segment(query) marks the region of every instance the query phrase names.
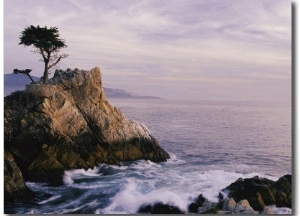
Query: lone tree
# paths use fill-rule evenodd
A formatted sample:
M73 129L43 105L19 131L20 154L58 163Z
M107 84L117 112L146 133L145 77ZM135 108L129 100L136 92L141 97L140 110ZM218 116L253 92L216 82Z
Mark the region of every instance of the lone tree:
M24 44L22 45L29 46L33 45L37 49L33 52L43 55L41 60L45 63L43 79L43 83L47 85L49 70L52 68L63 58L65 58L69 55L59 53L61 48L67 47L64 40L59 38L58 28L54 27L49 27L51 28L37 26L37 27L31 25L21 32L20 41L19 45Z

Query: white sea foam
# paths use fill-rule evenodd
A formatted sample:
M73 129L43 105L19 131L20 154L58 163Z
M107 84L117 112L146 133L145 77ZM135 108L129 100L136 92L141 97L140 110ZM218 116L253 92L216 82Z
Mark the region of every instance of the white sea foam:
M88 178L99 177L97 176L102 175L99 172L99 167L93 167L95 168L84 170L86 169L79 169L69 170L64 172L63 182L67 185L69 185L73 184L75 179Z
M274 211L275 214L292 214L292 209L288 208L275 208Z
M181 159L176 155L173 153L169 153L170 157L170 159L168 159L166 163L174 165L179 165L186 164L186 161L185 161Z
M164 175L165 173L158 170L157 173L156 180L143 180L135 178L128 178L125 184L121 187L119 192L115 196L111 198L111 202L107 207L102 210L98 210L102 213L110 214L125 213L136 213L141 206L147 204L153 204L158 202L162 202L166 204L177 206L183 211L187 212L188 205L193 202L196 197L201 194L209 200L214 202L218 202L218 195L221 190L240 177L245 178L249 178L258 174L256 173L242 174L234 172L230 172L222 170L211 170L202 172L180 173L168 171L168 175Z
M271 209L274 213L275 214L292 214L292 209L284 207L276 207L276 205L269 205L271 206L267 206L267 208Z
M162 165L158 163L155 163L149 160L138 160L140 161L133 162L128 168L132 169L136 171L154 170L161 169Z
M90 190L94 192L88 194L95 196L100 193L108 198L109 202L103 207L97 209L97 205L95 212L109 214L136 213L142 205L153 204L160 202L178 207L183 211L187 212L188 205L201 194L209 200L214 202L218 202L218 195L221 190L239 178L250 178L256 176L265 177L274 180L278 179L275 177L264 175L254 172L249 172L250 168L246 165L227 165L220 167L215 165L203 166L191 166L174 154L171 153L171 158L166 162L160 163L156 163L149 161L141 160L133 162L123 162L122 166L108 165L100 165L92 169L86 170L82 169L66 171L64 177L64 182L67 187L76 188L83 190ZM69 205L64 205L62 209L58 211L61 213L65 213L69 211ZM41 204L48 203L60 197L54 196L47 200L41 201ZM290 211L285 208L281 209L277 208L273 210L278 213ZM82 198L79 196L77 202L82 206Z
M56 195L49 198L49 199L38 202L38 204L44 204L52 201L57 199L61 197L61 195Z
M65 172L63 179L64 184L69 185L73 184L74 182L72 178L72 174L71 176L69 171L67 172Z
M112 199L112 203L106 208L100 212L108 214L125 213L136 213L140 207L144 204L153 204L159 201L170 204L170 205L174 205L178 206L182 210L186 211L186 203L181 196L182 195L175 193L177 192L170 191L164 188L155 189L148 193L145 193L140 185L140 182L135 179L129 178L127 182L119 193Z
M85 177L92 177L99 176L98 169L98 168L94 167L96 168L86 170L84 169L77 169L65 171L63 180L65 184L71 184L75 181L72 179L75 179Z

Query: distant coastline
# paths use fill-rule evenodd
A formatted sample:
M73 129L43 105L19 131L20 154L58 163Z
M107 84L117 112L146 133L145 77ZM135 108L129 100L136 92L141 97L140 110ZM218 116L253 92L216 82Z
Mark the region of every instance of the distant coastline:
M26 84L30 84L30 82L29 78L23 75L19 74L4 74L4 96L6 96L16 91L25 89ZM130 93L122 89L116 89L103 87L106 95L108 98L112 98L133 99L162 99L162 98L154 96L137 95L137 94ZM38 77L32 76L33 80L36 82L40 80L40 78Z

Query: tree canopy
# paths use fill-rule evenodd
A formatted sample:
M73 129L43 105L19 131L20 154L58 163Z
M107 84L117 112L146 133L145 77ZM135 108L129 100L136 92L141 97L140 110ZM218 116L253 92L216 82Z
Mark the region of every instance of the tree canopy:
M47 85L48 79L49 69L53 68L63 58L65 58L69 55L59 53L61 48L67 47L64 40L59 38L59 32L57 27L52 27L48 28L47 26L43 27L38 26L36 27L31 25L21 32L20 41L19 45L29 46L33 46L37 49L34 52L42 55L42 60L45 64L43 79L43 83Z

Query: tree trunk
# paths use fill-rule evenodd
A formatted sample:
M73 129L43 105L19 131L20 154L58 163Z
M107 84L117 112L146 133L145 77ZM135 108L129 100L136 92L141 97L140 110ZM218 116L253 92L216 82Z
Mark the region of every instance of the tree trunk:
M45 68L43 78L43 84L46 85L47 85L48 81L48 70L46 65Z
M46 85L47 85L48 81L48 63L49 63L46 59L45 64L44 72L43 79L43 84Z
M29 77L33 84L34 83L35 83L31 76L27 73L26 75Z

